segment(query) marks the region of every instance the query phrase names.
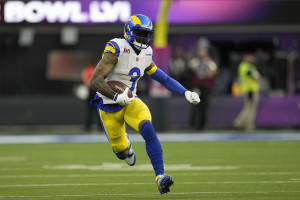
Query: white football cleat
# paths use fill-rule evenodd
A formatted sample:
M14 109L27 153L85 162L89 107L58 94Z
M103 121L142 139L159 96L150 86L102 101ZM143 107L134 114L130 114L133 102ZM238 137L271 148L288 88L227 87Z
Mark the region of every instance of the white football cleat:
M135 165L136 161L136 157L135 153L132 148L131 146L129 151L128 152L128 156L123 160L130 166L131 166Z

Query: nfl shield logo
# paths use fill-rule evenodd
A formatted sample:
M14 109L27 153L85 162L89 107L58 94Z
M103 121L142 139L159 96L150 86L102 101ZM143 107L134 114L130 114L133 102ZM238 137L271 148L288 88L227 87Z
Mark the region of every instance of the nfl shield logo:
M139 58L137 56L136 61L139 61Z

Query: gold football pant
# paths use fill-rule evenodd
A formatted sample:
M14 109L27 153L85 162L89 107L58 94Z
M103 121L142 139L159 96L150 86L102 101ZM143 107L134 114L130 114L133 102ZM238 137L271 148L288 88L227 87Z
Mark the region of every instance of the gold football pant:
M99 109L99 113L103 128L115 153L119 153L125 150L129 147L130 143L127 136L126 131L126 127L125 122L130 126L137 131L139 131L139 126L140 122L145 121L143 120L151 121L151 114L148 108L139 98L135 98L131 103L125 106L122 110L115 112L106 112Z

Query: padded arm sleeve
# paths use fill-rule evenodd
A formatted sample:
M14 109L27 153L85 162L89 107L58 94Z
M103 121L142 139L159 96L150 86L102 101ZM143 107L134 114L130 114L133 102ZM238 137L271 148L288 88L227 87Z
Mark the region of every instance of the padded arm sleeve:
M157 81L163 85L166 88L172 92L179 94L184 95L184 94L187 90L187 89L183 87L180 83L170 77L161 70L155 66L154 69L149 70L152 72L147 72L148 76L149 74L151 78Z

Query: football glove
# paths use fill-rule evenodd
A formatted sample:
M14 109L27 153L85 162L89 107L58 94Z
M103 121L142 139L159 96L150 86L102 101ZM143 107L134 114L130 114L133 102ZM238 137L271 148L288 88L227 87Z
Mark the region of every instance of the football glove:
M188 102L189 101L191 103L195 104L195 105L199 103L200 101L199 95L195 92L187 91L185 92L185 96Z
M133 97L129 98L128 96L128 92L129 88L127 86L124 92L120 94L116 93L114 97L114 100L119 104L123 106L124 106L131 103L131 101L136 97Z

